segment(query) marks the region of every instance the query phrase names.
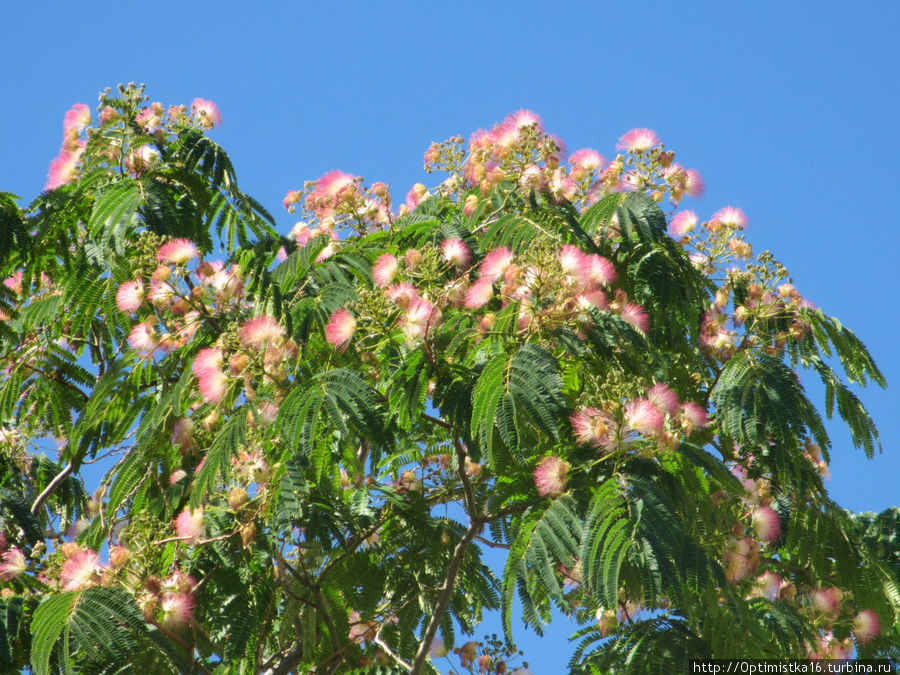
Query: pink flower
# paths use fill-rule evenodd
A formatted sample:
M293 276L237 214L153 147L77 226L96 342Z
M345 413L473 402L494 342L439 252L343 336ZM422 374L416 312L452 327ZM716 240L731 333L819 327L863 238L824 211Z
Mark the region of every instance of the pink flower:
M645 333L649 330L649 317L642 306L636 303L630 302L621 310L621 318L635 328Z
M676 393L664 383L658 383L647 391L647 400L653 405L662 413L673 417L679 413L681 408L680 402Z
M0 579L7 581L11 581L21 576L27 568L27 562L23 553L16 547L12 547L2 555L2 563L0 563Z
M154 351L159 345L158 335L149 322L140 322L134 326L128 337L128 342L133 349L148 354Z
M493 280L487 277L481 277L469 288L465 295L464 306L470 309L481 307L491 300L493 296Z
M710 424L706 410L701 406L694 402L685 402L682 406L681 413L682 419L682 423L688 434L695 429L703 428Z
M554 200L558 203L562 203L565 201L571 201L574 197L577 191L577 185L574 180L564 175L562 168L558 167L553 172L547 186L550 193Z
M676 239L680 239L695 228L698 222L698 216L693 210L686 210L678 213L672 218L668 225L668 231L671 236Z
M124 282L117 290L116 299L117 306L122 312L129 313L134 313L142 305L144 297L143 285L139 280Z
M193 113L198 117L205 128L210 129L217 125L222 125L222 118L218 108L214 102L200 98L195 98L191 107Z
M660 144L660 140L657 134L652 130L645 128L636 128L627 132L621 136L616 146L617 149L624 150L634 153L639 153L648 151L653 147Z
M749 220L742 210L735 207L727 206L716 212L712 217L711 221L729 227L742 230L746 228L749 223Z
M813 591L810 596L814 608L823 614L829 617L836 618L840 610L840 604L843 598L843 593L838 587L830 587L828 588L820 588Z
M223 399L227 389L228 379L227 375L221 370L210 370L198 376L198 386L201 395L206 402L213 404L219 404Z
M157 260L164 263L183 264L198 255L197 247L189 240L184 238L179 238L168 241L160 247L157 253Z
M48 175L48 179L44 187L45 190L50 190L71 182L75 177L79 160L80 160L80 153L74 153L61 151L57 157L51 162Z
M345 308L340 308L332 314L325 328L326 341L335 346L338 350L343 351L347 346L355 333L357 326L357 322L353 315Z
M406 308L414 299L418 298L418 290L410 284L406 283L401 283L392 285L385 290L385 295L388 300L397 304L402 308Z
M73 106L70 110L66 112L64 120L64 129L74 129L79 133L85 129L91 120L90 109L86 104L78 103Z
M457 238L452 239L447 239L442 242L441 248L444 259L451 264L460 268L467 266L470 260L471 256L469 249L463 241Z
M607 286L613 283L617 278L617 274L613 265L604 257L592 254L582 256L580 268L578 270L579 279L584 286L605 285Z
M703 178L697 170L693 169L688 169L684 171L686 176L684 187L685 193L693 197L699 197L705 190L705 184Z
M94 585L99 582L99 576L102 568L99 562L99 555L93 550L79 550L68 558L63 565L60 574L60 580L63 585L63 590L67 591L80 590Z
M189 543L193 543L200 539L205 533L204 513L202 507L195 510L186 507L178 516L175 523L175 529L177 537L187 540Z
M531 110L522 109L507 116L502 124L509 125L517 130L521 130L530 126L535 128L538 132L542 132L544 129L541 118Z
M663 425L665 422L663 415L656 406L646 399L642 398L633 401L625 406L625 419L630 427L639 433L648 436L661 436L663 432Z
M576 247L570 244L564 244L559 253L558 257L561 267L566 274L571 276L576 274L585 266L584 253Z
M570 467L569 463L556 456L551 456L543 459L534 470L534 479L539 495L544 496L557 496L561 494L565 491L567 479L567 474Z
M315 212L319 219L334 215L339 203L349 194L356 192L356 185L358 177L337 170L333 170L323 175L317 182L314 190L306 199L307 208Z
M110 563L113 567L118 569L124 567L127 563L130 557L130 552L128 548L121 546L112 546L109 550L109 555Z
M613 450L616 446L616 423L604 412L592 407L586 407L574 413L570 418L576 441L582 445L588 445Z
M188 625L191 621L195 603L193 596L188 592L176 592L174 593L164 593L160 607L162 613L161 623L168 628L179 628Z
M291 213L293 213L293 206L300 201L301 195L300 193L294 190L288 190L283 200L283 207Z
M605 158L596 151L588 148L584 148L575 152L570 156L569 160L573 167L578 167L587 172L601 169L606 162Z
M120 116L117 110L111 106L107 105L100 113L99 118L100 123L104 125L109 123L115 120Z
M501 247L493 250L484 257L479 269L481 277L495 281L501 277L508 266L512 263L513 258L513 254L507 247Z
M859 643L864 644L868 642L881 632L881 623L878 615L872 609L866 609L857 614L854 623L853 632Z
M246 347L262 348L269 344L280 341L284 336L284 329L273 317L266 315L263 315L246 321L241 327L239 331L239 338L242 344Z
M199 377L211 371L221 370L223 363L223 355L218 349L212 348L204 348L197 353L192 366L195 376Z
M477 195L468 195L465 200L463 212L466 217L471 217L474 213L478 207L479 201Z
M777 512L773 509L769 507L760 507L754 511L751 517L754 528L760 540L767 543L774 543L779 538L781 530L780 518Z
M385 253L375 260L372 270L372 276L376 285L383 288L389 286L398 273L398 261L391 253Z
M429 328L433 328L439 321L441 316L441 311L433 306L431 302L420 297L417 297L410 301L402 319L402 330L408 339L424 338Z
M750 594L756 597L764 597L773 602L776 600L779 591L784 581L778 574L768 571L756 579L754 591Z

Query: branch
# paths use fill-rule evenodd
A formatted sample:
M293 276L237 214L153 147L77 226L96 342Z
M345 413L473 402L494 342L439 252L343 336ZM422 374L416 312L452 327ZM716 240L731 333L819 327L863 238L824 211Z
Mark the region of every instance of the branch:
M36 516L46 501L61 484L67 478L71 475L74 470L74 464L71 460L51 481L47 486L37 497L31 507L31 511L32 515Z
M374 641L381 649L403 667L408 670L411 670L412 666L391 650L391 649L381 638L379 634Z
M483 524L480 518L474 517L465 535L456 546L437 602L423 636L409 675L420 675L438 628L451 598L456 579L469 546Z

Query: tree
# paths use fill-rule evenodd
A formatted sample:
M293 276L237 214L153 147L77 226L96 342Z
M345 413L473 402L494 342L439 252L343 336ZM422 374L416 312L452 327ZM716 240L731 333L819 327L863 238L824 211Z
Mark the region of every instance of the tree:
M520 665L503 641L459 644L488 610L502 609L506 641L513 642L513 604L518 600L526 627L540 633L555 605L581 623L570 668L581 673L679 672L690 658L898 655L897 517L852 516L830 501L823 485L830 443L822 418L794 372L802 366L825 382L827 417L836 409L867 456L880 447L876 427L848 384L885 383L867 350L847 327L805 301L771 253L752 254L743 212L728 206L704 221L691 211L664 212L703 189L698 172L681 167L649 129L625 133L611 163L590 149L566 155L534 114L523 110L486 132L430 145L425 170L448 175L434 190L417 183L394 212L389 187L335 170L286 194L284 206L304 217L285 238L270 214L240 189L229 156L204 133L221 120L214 104L197 98L191 107L149 104L142 87L130 85L102 94L96 124L83 104L67 113L63 146L45 191L25 210L4 193L0 229L2 362L0 663L36 672L344 673L437 672L428 655L455 649L464 670L501 673ZM106 457L112 466L95 490L84 487L82 469ZM482 547L507 549L505 569L497 576L482 560ZM52 443L59 449L56 460L37 453Z

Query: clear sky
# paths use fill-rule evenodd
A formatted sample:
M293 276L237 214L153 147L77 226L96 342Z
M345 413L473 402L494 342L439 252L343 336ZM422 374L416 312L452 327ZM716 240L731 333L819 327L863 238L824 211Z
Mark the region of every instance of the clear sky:
M188 103L197 96L217 101L225 122L212 135L231 154L243 189L269 207L286 233L294 221L279 205L285 192L334 168L392 183L395 196L403 195L414 181L430 182L422 170L422 154L430 142L492 125L517 108L531 108L574 150L587 145L610 157L618 136L632 127L653 127L685 166L699 169L708 184L704 197L684 203L706 217L723 205L741 206L750 218L749 240L757 251L770 248L788 267L800 292L855 331L870 348L892 388L861 393L880 428L885 453L870 461L852 448L848 431L832 424L834 447L830 488L836 501L854 510L878 510L900 503L900 396L898 233L898 186L891 168L900 158L897 117L900 106L900 2L831 1L677 2L493 2L484 0L399 2L235 2L231 1L71 2L47 1L5 3L0 38L0 187L29 200L42 189L49 163L59 149L63 113L76 101L94 105L99 89L128 81L147 82L150 98L167 104ZM534 673L562 673L569 651L563 644L572 626L560 626L544 642L520 633ZM811 376L804 377L819 403L823 399Z

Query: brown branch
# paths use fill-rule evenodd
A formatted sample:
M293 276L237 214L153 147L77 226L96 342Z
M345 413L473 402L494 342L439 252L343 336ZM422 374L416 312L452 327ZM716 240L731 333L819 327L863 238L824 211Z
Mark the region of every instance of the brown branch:
M439 596L431 617L421 640L420 645L412 665L411 675L419 675L422 671L432 643L451 598L456 579L469 546L483 524L482 519L474 518L466 533L456 546Z
M51 481L47 486L37 497L31 507L31 511L32 515L36 516L46 501L61 484L67 478L71 475L75 468L74 464L71 460Z

